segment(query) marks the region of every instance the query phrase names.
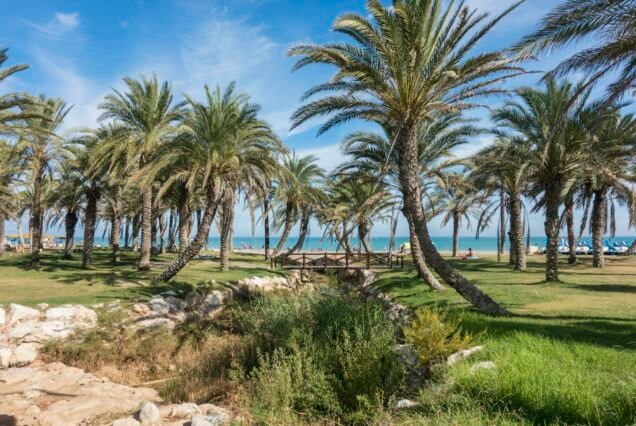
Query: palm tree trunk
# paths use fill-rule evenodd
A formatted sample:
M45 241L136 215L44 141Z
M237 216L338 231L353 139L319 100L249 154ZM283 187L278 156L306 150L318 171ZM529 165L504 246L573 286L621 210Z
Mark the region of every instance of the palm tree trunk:
M592 229L593 251L593 267L598 268L604 268L603 238L606 228L607 206L607 188L594 191L594 197L592 211Z
M221 217L220 248L220 263L221 271L229 271L229 265L231 248L231 244L234 209L234 192L229 190L224 199Z
M457 257L458 253L458 249L459 243L458 244L459 222L459 216L455 211L453 214L453 231L452 252L452 257Z
M141 217L139 213L138 213L133 217L132 228L132 241L131 245L132 245L134 251L136 251L140 248L138 246L138 242L141 226Z
M269 211L269 200L267 195L264 200L263 208L264 222L264 242L265 260L270 260L270 234Z
M283 248L290 233L293 226L293 206L291 203L287 203L286 207L285 216L285 222L283 232L277 245L272 256L275 257Z
M74 245L74 236L76 225L78 221L78 217L76 212L73 210L71 210L66 213L65 218L65 246L62 258L64 259L68 259L72 258Z
M121 217L118 211L115 211L111 220L111 224L112 228L111 233L111 239L110 243L112 252L112 263L119 263L121 259L120 241L121 225Z
M499 233L500 239L499 237L498 256L498 260L499 262L504 253L505 241L505 225L506 203L503 181L500 188L500 203L499 207L500 211L499 226Z
M393 209L392 207L391 221L390 230L389 253L389 254L393 254L393 253L395 249L395 239L398 220L398 216L399 208L398 208Z
M369 245L368 236L369 232L367 224L360 224L358 227L358 236L361 243L364 248L366 253L369 254L373 253L372 249Z
M494 315L504 315L509 312L461 275L444 260L433 245L428 229L421 202L421 192L419 178L420 167L419 163L417 131L416 126L407 126L401 130L404 135L400 138L399 145L400 160L399 169L399 176L405 211L412 219L413 225L425 258L445 282L455 289L458 293L481 311Z
M129 248L130 230L130 225L131 225L129 216L126 216L125 220L126 218L124 229L124 248L127 249Z
M92 268L94 238L97 213L97 204L99 196L99 192L95 186L91 184L91 188L86 193L87 201L85 210L84 233L84 239L83 252L82 267L85 269Z
M152 256L158 255L159 251L157 245L158 223L157 209L155 207L151 216L152 217L151 232L151 249L150 251Z
M566 202L565 209L565 216L567 232L568 239L569 251L568 264L577 264L576 246L576 242L574 226L574 202L571 198Z
M0 213L0 257L4 256L5 250L5 229L6 221L5 216L1 211Z
M511 247L511 251L513 255L514 266L514 270L526 270L526 253L524 239L524 228L522 220L521 198L519 194L511 194L510 199L510 227Z
M41 204L42 190L42 182L43 170L39 167L35 174L33 184L33 197L31 209L30 226L31 262L31 266L37 268L40 266L40 255L42 232L42 208Z
M559 216L559 209L561 188L554 184L545 189L546 216L545 219L545 231L547 239L546 254L546 263L545 278L546 282L559 282L558 269L558 264Z
M191 214L187 200L184 196L179 203L179 221L178 226L179 238L178 236L179 241L178 252L183 253L187 247L189 243L189 222L191 218Z
M405 214L409 227L409 235L412 258L419 277L428 285L431 290L442 291L447 289L439 282L430 269L429 269L421 249L421 245L411 219Z
M167 247L168 251L172 251L175 245L175 232L174 209L171 208L169 211L168 232L168 236Z
M159 216L158 220L159 224L159 236L160 240L159 253L161 254L165 254L166 250L165 242L166 225L165 214L162 212Z
M633 255L635 252L636 254L636 239L634 239L627 252L627 255Z
M303 213L301 219L298 239L294 246L289 250L287 251L286 255L290 255L296 252L296 251L301 250L304 245L305 240L307 235L309 231L309 221L310 219L309 214Z
M206 206L201 225L197 230L197 234L191 244L190 243L183 253L179 253L176 259L159 275L152 280L155 282L163 282L172 278L196 256L198 255L208 238L209 231L220 202L220 198L217 192L216 187L213 183L209 183Z
M141 237L140 260L138 266L138 270L149 270L150 268L151 241L152 231L152 188L150 187L142 189L142 207L141 230Z

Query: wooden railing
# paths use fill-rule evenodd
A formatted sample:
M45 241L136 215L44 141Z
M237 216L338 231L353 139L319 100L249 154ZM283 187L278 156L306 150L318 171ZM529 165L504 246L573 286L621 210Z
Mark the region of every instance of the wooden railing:
M329 269L392 269L396 267L404 268L404 255L386 252L375 252L371 253L361 252L346 253L346 252L302 252L289 255L283 253L271 258L271 269L278 269L322 270Z

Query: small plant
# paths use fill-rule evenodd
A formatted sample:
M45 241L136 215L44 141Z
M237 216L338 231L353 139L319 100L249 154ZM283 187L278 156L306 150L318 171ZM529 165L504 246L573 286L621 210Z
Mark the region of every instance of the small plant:
M448 317L448 310L428 309L419 308L416 312L415 318L410 325L404 329L404 333L406 340L413 348L417 354L420 363L425 366L430 366L443 360L451 354L468 347L473 342L473 337L462 330L459 319Z

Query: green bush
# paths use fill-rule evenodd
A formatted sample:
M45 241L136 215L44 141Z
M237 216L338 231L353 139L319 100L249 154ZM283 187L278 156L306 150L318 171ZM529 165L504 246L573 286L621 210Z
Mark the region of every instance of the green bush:
M261 421L273 423L294 423L299 417L314 420L328 418L349 423L367 422L387 407L390 400L403 388L404 370L394 349L397 343L395 326L379 306L363 303L355 298L332 296L310 298L294 296L282 298L264 298L257 301L241 321L241 328L259 343L255 349L260 353L258 365L249 376L248 399Z
M425 366L429 366L435 363L442 361L452 354L460 350L467 348L472 342L473 338L462 330L459 319L450 318L446 310L427 309L419 308L416 312L415 318L410 325L404 329L404 335L407 341L414 349L418 356L420 363Z

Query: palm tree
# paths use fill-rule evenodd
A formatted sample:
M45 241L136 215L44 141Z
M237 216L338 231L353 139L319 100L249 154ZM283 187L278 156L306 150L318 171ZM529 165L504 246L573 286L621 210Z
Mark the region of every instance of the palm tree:
M464 170L462 173L458 172L448 173L443 180L442 190L444 194L437 208L445 212L441 219L442 226L446 226L450 222L452 222L453 231L452 240L452 256L457 258L459 245L459 230L464 221L470 230L471 223L470 219L477 216L477 207L483 203L485 197L472 185L472 178L468 175L468 170Z
M160 85L155 75L151 80L142 76L141 82L128 77L123 79L128 91L125 94L113 89L114 93L107 95L100 108L103 112L99 120L113 120L122 130L113 137L101 144L96 153L98 163L109 162L114 167L118 164L123 164L129 169L142 168L152 161L159 146L175 136L175 125L183 116L183 103L174 104L170 85L167 81ZM141 250L139 266L140 271L150 269L151 238L153 197L152 182L147 182L141 189L143 201Z
M189 97L185 97L192 111L185 116L183 123L183 133L165 144L154 162L140 172L148 181L161 171L171 170L167 182L183 180L189 191L199 185L205 195L205 209L194 240L188 246L161 274L156 277L154 281L166 281L175 275L192 259L197 255L207 240L211 224L228 188L236 187L236 183L243 174L251 174L253 180L266 180L276 168L275 154L281 150L282 146L267 124L257 117L259 107L249 103L249 98L245 95L235 93L235 84L231 84L223 91L218 87L213 92L205 85L205 103L200 103ZM191 159L188 170L175 169L174 164L184 164L182 156L187 156Z
M626 92L635 88L636 82L636 68L634 60L636 53L636 27L633 20L636 15L636 3L632 0L567 0L554 8L545 16L539 28L533 33L525 37L515 46L516 50L527 57L544 52L551 52L557 49L566 47L583 40L596 40L594 45L579 52L563 62L547 75L550 77L559 77L575 71L591 76L589 80L590 84L611 73L620 69L616 80L608 86L605 105L609 105L621 97Z
M522 196L527 190L529 175L529 164L526 160L529 155L529 144L516 143L506 138L498 138L493 144L483 149L473 159L473 178L477 186L491 192L499 192L502 187L508 198L503 200L497 196L497 201L484 209L477 227L479 232L485 228L491 216L502 207L507 208L510 218L510 226L509 230L511 263L515 270L526 270L526 251L524 241L523 205ZM500 230L498 231L500 238L504 238Z
M428 189L435 188L448 169L458 164L452 153L455 148L465 143L468 137L477 134L478 130L458 114L454 113L443 116L425 126L420 126L419 135L420 187L427 190L421 192L428 205L435 205ZM337 168L336 173L358 173L374 176L377 180L384 181L389 188L396 193L400 191L399 168L399 153L389 138L373 132L357 132L345 137L342 147L343 152L353 159L344 163ZM429 269L419 243L418 235L414 232L412 220L403 212L409 223L410 244L412 257L419 275L432 290L445 290ZM429 209L427 213L429 220L436 213ZM390 129L385 129L385 133L390 133ZM391 225L396 226L396 218Z
M64 160L60 165L57 172L57 183L51 195L51 199L49 203L52 207L52 215L49 225L54 226L60 221L64 220L65 234L65 247L61 258L68 259L72 257L74 245L74 238L76 226L79 221L79 215L84 199L84 186L85 176L80 167L80 163L79 158L82 154L81 149L72 149L73 156Z
M547 239L545 278L547 282L559 281L558 270L559 211L562 201L562 195L566 193L573 182L573 177L583 162L582 145L585 138L580 119L587 97L581 95L580 86L575 86L567 82L560 82L549 78L541 89L526 87L517 90L518 100L510 100L493 114L494 122L508 130L501 129L497 131L501 136L511 139L514 143L530 145L529 154L524 161L528 163L535 194L542 196L535 209L545 208L545 231Z
M36 102L27 106L24 111L31 116L24 120L25 126L30 130L21 136L18 142L18 147L21 156L22 166L28 169L32 196L30 215L31 233L30 237L31 245L31 265L39 268L41 239L43 229L42 188L44 179L52 174L56 163L71 155L66 146L65 139L55 134L63 122L70 109L62 100L58 99L47 98L41 95Z
M8 141L0 140L0 256L4 256L5 244L5 228L7 219L14 217L17 206L15 200L15 195L13 185L19 170L17 164L17 153L14 147Z
M333 26L333 30L351 38L353 42L318 45L301 45L290 49L290 55L301 57L294 69L316 63L336 66L337 72L328 82L317 86L307 92L305 99L318 94L324 94L324 98L306 103L292 116L295 127L315 116L331 115L318 133L322 133L335 126L357 118L391 126L390 139L400 155L399 174L405 212L414 228L426 258L442 278L481 311L493 314L504 314L508 312L478 289L455 270L440 256L431 240L422 206L422 191L419 184L420 164L418 156L418 133L421 126L449 113L475 107L474 99L503 91L497 83L523 72L513 64L514 59L498 52L469 55L477 43L516 5L486 23L487 14L476 14L463 4L444 6L442 0L395 0L390 7L386 7L376 0L368 0L367 7L370 17L349 13L339 16Z
M29 96L19 93L7 93L0 95L0 135L13 135L22 133L25 130L23 120L29 118L37 117L33 110L25 109L34 102ZM29 65L23 64L19 64L8 68L0 69L0 84L12 75L29 68ZM8 48L0 48L0 68L8 59Z
M279 206L275 214L277 227L283 231L272 256L276 256L283 248L295 223L301 218L306 225L303 231L307 232L311 207L318 205L322 196L322 192L319 186L321 181L325 176L325 171L316 164L317 157L310 155L301 158L294 152L289 155L284 156L276 178L275 201ZM301 228L299 240L303 233Z
M585 146L586 159L584 163L583 182L579 202L584 208L585 215L582 224L582 230L587 224L588 216L593 244L593 267L604 267L603 238L607 229L609 215L611 232L612 236L616 228L615 213L616 209L614 203L628 206L629 222L632 227L636 222L636 195L630 185L636 182L636 176L630 171L636 152L636 120L632 114L620 115L620 108L613 108L608 111L591 108L589 112L591 116L589 121L590 135ZM601 121L600 125L595 124L597 120Z

